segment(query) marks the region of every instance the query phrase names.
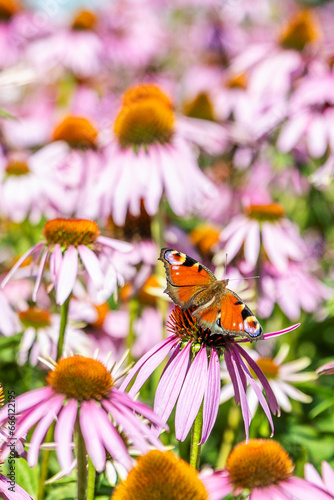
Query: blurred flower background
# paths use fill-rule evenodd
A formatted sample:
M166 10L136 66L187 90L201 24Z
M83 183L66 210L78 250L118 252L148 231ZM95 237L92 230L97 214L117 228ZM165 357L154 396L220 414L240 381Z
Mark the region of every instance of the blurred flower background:
M15 463L16 483L34 499L77 498L77 475L82 459L76 450L74 464L56 460L62 453L70 458L82 435L73 410L71 425L62 417L68 449L56 451L53 419L59 410L45 414L37 399L28 403L29 395L44 391L48 372L62 358L79 355L94 359L123 378L132 362L142 367L139 400L134 402L119 389L103 396L112 402L102 413L106 427L108 419L127 458L126 464L105 452L111 445L94 445L86 429L83 409L80 423L90 454L98 464L92 498L108 500L136 457L146 451L149 423L161 421L152 411L160 376L173 374L173 405L161 383L156 400L164 400L168 428L160 436L153 425L150 441L189 462L190 435L174 430L175 411L187 416L186 401L195 396L198 408L211 380L215 396L204 432L199 468L224 469L231 449L245 438L245 425L250 438L270 438L271 426L263 410L269 390L281 408L281 417L272 416L276 439L289 454L295 466L295 476L304 477L305 463L316 478L324 461L334 467L334 365L315 371L334 360L334 9L333 1L257 0L110 0L92 2L0 0L0 328L0 379L7 403L13 394L24 400ZM184 374L198 354L181 342L175 351L170 350L172 330L165 327L174 306L164 292L166 277L158 258L162 247L174 248L193 257L214 272L218 279L233 278L229 285L254 311L265 333L288 329L292 323L302 323L298 329L243 346L244 359L242 371L235 360L231 371L229 353L234 347L220 343L214 358L201 346L197 363L203 357L203 369L209 382L192 380L190 394L174 368L181 357ZM102 414L101 397L72 394L78 408L96 408L95 415ZM72 412L62 387L55 396L64 404L63 414ZM145 372L145 356L153 353L156 371ZM0 430L0 445L6 444L7 428ZM216 365L213 377L206 371L209 360ZM38 416L29 425L29 412L32 407ZM26 461L30 449L36 459ZM5 461L1 473L10 471Z

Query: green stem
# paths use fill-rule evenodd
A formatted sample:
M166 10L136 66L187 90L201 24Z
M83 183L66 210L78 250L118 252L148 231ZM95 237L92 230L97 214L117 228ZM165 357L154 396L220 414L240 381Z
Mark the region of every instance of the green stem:
M47 480L49 467L49 462L50 454L51 450L44 449L42 453L42 459L40 472L39 479L38 489L37 500L43 500L45 492L45 481ZM44 441L46 443L51 443L52 439L54 427L53 423L49 428Z
M87 500L94 500L95 496L95 481L96 473L95 468L90 458L88 458L88 477L87 496Z
M65 333L67 324L69 307L71 295L71 293L62 305L61 305L60 309L60 313L61 317L59 335L57 349L57 361L61 358L63 351L64 341L65 337Z
M87 456L85 444L83 436L80 427L79 423L77 421L76 426L76 444L77 466L77 500L86 500L87 486Z
M198 470L199 469L200 457L201 445L199 445L201 439L203 419L203 402L202 402L194 423L192 427L191 435L190 456L190 462L189 462L191 466Z

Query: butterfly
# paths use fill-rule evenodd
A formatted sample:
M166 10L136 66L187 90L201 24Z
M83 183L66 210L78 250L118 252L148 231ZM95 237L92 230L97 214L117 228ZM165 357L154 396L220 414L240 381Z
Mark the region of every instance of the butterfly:
M227 288L229 279L219 281L210 270L189 256L174 249L162 248L159 259L164 263L167 279L167 287L165 291L171 298L175 304L179 305L182 309L195 308L191 315L197 319L198 324L205 329L210 329L212 333L216 333L228 335L245 337L252 341L263 339L263 330L259 322L250 309L236 293Z

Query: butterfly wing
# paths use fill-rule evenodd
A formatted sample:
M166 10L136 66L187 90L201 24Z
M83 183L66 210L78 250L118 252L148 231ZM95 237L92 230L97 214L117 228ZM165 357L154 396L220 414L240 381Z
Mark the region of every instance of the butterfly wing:
M196 309L192 314L203 328L209 328L214 333L218 333L228 335L245 337L252 341L262 339L263 337L263 331L259 322L248 306L242 300L239 296L229 289L225 289L220 297L215 298L212 304L203 306Z
M164 264L167 277L167 287L165 291L177 305L184 309L191 307L197 306L204 303L208 303L212 298L207 288L213 283L218 281L212 272L194 259L176 250L167 248L163 248L159 258Z

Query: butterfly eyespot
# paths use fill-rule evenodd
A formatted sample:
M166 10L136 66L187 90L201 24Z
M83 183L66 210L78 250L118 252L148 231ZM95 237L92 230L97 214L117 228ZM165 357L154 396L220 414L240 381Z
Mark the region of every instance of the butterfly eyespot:
M219 317L216 322L219 328L220 327L221 329L221 321Z

